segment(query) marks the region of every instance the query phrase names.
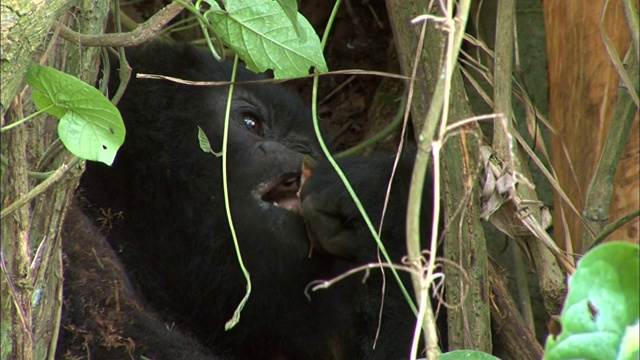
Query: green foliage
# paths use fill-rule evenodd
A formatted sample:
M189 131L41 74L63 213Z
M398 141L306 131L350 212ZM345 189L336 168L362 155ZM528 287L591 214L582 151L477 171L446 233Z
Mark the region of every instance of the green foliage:
M125 132L124 123L118 110L99 90L70 75L50 67L33 64L29 68L27 74L27 82L32 88L32 100L39 109L59 118L58 129L58 136L69 151L80 158L102 162L109 165L113 162L116 152L124 142Z
M438 358L440 360L499 360L499 359L489 354L480 351L472 350L457 350L441 354Z
M562 332L555 338L549 335L545 348L545 359L550 360L560 359L621 360L638 359L639 280L639 245L621 242L610 242L597 247L585 255L578 263L577 269L569 281L569 292L561 316Z
M631 326L627 326L621 343L620 348L618 359L623 360L627 360L640 359L640 343L640 332L639 323L637 320L636 323Z
M297 31L299 26L298 17L299 16L298 11L297 0L275 0L280 6L283 10L289 20Z
M210 22L212 29L225 44L231 47L246 64L249 69L255 72L263 72L269 69L273 69L275 78L280 79L308 75L310 67L315 66L320 72L328 70L323 56L319 38L310 24L300 13L295 12L296 17L294 21L286 17L292 15L294 9L292 1L281 0L277 2L272 0L224 0L225 9L221 8L214 0L205 0L212 8L205 13L205 18Z
M198 126L198 133L197 135L199 144L202 151L213 154L218 157L222 155L222 152L216 152L212 149L209 141L208 138L200 126Z

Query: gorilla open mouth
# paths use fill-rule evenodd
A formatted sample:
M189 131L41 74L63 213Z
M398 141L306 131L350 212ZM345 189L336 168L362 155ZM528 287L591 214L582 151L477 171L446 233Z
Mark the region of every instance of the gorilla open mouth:
M260 193L260 199L274 206L279 207L298 214L301 212L300 205L300 200L297 194L300 187L300 173L285 173L279 176L263 187Z

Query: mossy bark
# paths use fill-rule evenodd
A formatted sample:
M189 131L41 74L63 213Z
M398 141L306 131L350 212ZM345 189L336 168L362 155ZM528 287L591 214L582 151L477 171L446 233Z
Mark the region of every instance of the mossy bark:
M2 319L0 353L1 359L42 359L53 358L59 324L62 301L62 272L60 232L65 210L71 199L82 169L82 161L74 161L73 156L56 143L56 131L57 119L43 116L2 133L0 148L3 162L0 177L3 210L1 232L2 270L0 296L2 300ZM56 37L58 27L64 24L83 32L98 34L103 32L109 2L84 2L65 0L38 1L10 0L2 3L2 35L1 86L2 126L20 120L35 110L29 98L29 89L24 87L24 76L31 63L38 62L56 67L91 84L95 82L99 62L98 49L81 48ZM55 175L61 175L34 198L10 212L3 211Z
M447 299L449 303L462 303L458 307L448 310L449 348L454 349L476 349L491 353L492 345L491 337L486 245L479 216L479 202L476 177L479 159L478 150L479 131L476 125L470 125L463 128L459 135L450 137L443 146L441 163L444 169L442 175L445 221L448 225L445 234L445 256L467 272L468 276L465 281L457 267L445 266ZM429 21L418 63L417 77L412 104L411 113L416 133L420 133L438 80L444 71L437 65L442 64L442 56L445 46L446 34ZM430 13L420 1L387 0L387 7L394 34L398 56L403 74L410 75L416 49L422 25L413 25L410 21L419 15ZM457 69L453 73L448 124L471 117L472 113L463 86L461 77Z

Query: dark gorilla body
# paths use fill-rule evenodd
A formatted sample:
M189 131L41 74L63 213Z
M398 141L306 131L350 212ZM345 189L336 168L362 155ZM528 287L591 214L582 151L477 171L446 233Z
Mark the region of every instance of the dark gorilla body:
M302 217L295 199L304 154L322 160L308 110L296 96L275 85L238 85L233 95L227 150L231 212L238 238L241 255L251 277L252 292L237 325L227 332L223 329L245 292L245 281L239 266L224 209L220 158L202 151L197 140L198 125L207 135L215 152L220 150L228 87L195 87L162 80L136 79L135 73L161 74L188 80L217 81L230 79L230 64L216 62L208 52L189 47L154 44L126 52L134 72L119 106L127 127L127 138L112 167L90 163L81 181L80 194L87 212L96 217L112 214L106 236L144 299L166 322L175 324L217 355L209 355L185 335L165 329L161 322L145 312L131 318L137 326L126 328L122 335L132 339L141 355L157 359L197 358L252 359L407 359L415 319L393 278L388 273L380 336L373 351L381 299L382 278L376 269L363 285L361 275L352 276L327 289L311 293L310 301L305 295L305 287L314 280L329 279L359 265L377 261L376 245L347 192L330 166L321 161L303 187ZM377 228L393 160L389 155L365 160L347 160L341 164ZM408 194L409 164L401 161L381 236L395 263L404 255L404 213ZM241 68L238 81L259 79L257 75ZM117 85L117 66L112 65L110 88L113 93ZM66 301L65 316L73 319L76 309ZM63 331L61 344L70 336ZM422 221L428 229L429 215ZM73 297L77 292L65 284Z

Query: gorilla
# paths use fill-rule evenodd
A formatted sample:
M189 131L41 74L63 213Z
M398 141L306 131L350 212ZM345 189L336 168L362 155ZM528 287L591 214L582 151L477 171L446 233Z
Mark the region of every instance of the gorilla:
M189 46L153 43L126 51L133 73L118 107L127 127L127 137L111 167L89 162L79 185L76 204L67 217L65 228L65 302L57 356L70 357L79 346L94 359L135 358L162 359L271 359L276 360L407 359L416 318L390 272L376 268L356 273L322 290L307 292L309 283L331 279L361 265L379 262L378 247L341 180L325 159L314 134L309 108L294 94L275 84L238 84L233 92L228 133L227 163L230 210L243 263L251 278L251 294L235 327L224 330L247 289L224 206L221 157L202 151L198 141L198 127L206 134L214 151L221 150L228 86L193 86L165 80L136 78L137 73L160 74L192 81L229 81L232 69L229 62L217 62L208 51ZM377 229L382 220L382 210L394 160L393 155L381 154L365 159L349 159L339 162ZM412 158L402 157L392 185L381 237L393 261L399 264L405 253L405 217ZM118 60L112 58L108 89L113 93L118 85ZM310 156L317 163L301 187L302 163ZM243 82L265 78L240 67L236 80ZM424 210L422 237L429 238L431 213ZM109 323L113 313L123 314L125 321ZM430 193L424 193L423 204L431 204ZM99 328L96 333L87 336L89 327ZM411 294L410 284L405 273L402 277Z

